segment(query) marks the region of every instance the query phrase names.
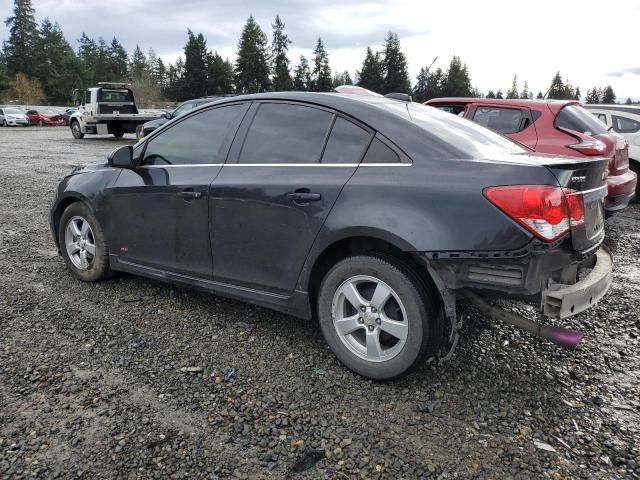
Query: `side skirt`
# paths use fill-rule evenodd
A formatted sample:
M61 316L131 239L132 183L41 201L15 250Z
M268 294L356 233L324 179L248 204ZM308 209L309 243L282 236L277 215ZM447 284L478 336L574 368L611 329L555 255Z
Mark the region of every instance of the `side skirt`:
M311 319L311 311L307 292L296 291L290 296L282 295L197 277L163 270L120 259L117 255L110 255L110 266L112 270L129 273L168 283L189 287L210 293L264 307L307 320Z

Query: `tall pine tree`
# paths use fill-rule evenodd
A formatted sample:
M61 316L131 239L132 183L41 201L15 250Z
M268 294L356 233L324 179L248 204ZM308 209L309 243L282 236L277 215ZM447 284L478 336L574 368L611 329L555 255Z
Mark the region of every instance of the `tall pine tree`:
M229 61L224 59L216 52L209 52L207 66L208 77L207 80L207 93L212 95L227 94L232 93L234 88L233 82L234 80L234 75L233 66Z
M406 57L401 50L399 38L397 34L389 32L385 42L383 66L385 73L383 85L383 94L395 92L410 93L411 88Z
M378 93L382 93L384 86L384 67L379 52L374 53L370 47L367 47L367 51L362 66L361 70L357 72L358 81L355 83L359 86Z
M327 92L333 89L330 65L329 64L328 54L324 47L324 45L321 38L318 39L314 53L312 77L313 91L322 92Z
M424 67L422 67L416 79L417 81L412 93L413 100L421 103L427 101L427 89L429 76L428 75L428 70Z
M192 31L188 29L188 39L184 49L185 56L183 82L183 93L187 96L184 98L196 98L205 96L207 93L207 58L208 54L207 50L206 41L202 33L194 35Z
M128 77L128 67L129 61L127 52L115 37L114 37L108 48L107 54L108 56L108 62L107 81L113 81L117 82L126 80ZM97 81L102 81L99 77Z
M602 103L605 104L613 104L617 102L615 102L616 96L610 84L608 86L604 88L602 95Z
M454 56L450 63L442 89L443 96L456 97L468 97L472 95L472 88L467 66L463 64L458 56Z
M271 48L272 66L273 75L272 82L272 87L274 91L288 91L293 89L293 81L290 72L290 62L287 55L288 45L292 42L284 31L285 25L277 14L275 22L272 26L273 30L273 36Z
M12 77L18 73L23 73L30 77L36 75L36 62L34 62L36 50L36 44L38 40L37 25L35 18L35 11L30 0L14 0L13 16L8 17L5 21L5 25L9 28L9 37L7 41L3 42L3 57L5 58L7 74Z
M311 73L308 61L304 55L301 55L299 64L296 67L294 71L293 86L294 90L301 91L309 91L312 87Z
M517 75L514 75L514 76L511 88L507 91L506 99L517 99L519 98L518 87L517 79Z
M267 37L251 15L247 21L243 29L238 46L237 58L235 68L236 86L238 93L252 93L268 91L271 83L269 76L270 72L268 60Z

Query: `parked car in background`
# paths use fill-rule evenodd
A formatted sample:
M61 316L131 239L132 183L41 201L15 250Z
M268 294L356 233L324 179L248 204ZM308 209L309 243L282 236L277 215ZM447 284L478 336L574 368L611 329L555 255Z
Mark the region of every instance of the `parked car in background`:
M607 292L611 281L611 255L603 248L606 159L539 156L488 129L422 105L373 96L291 92L277 92L224 99L188 112L134 145L115 149L104 163L76 168L60 182L49 213L53 237L69 271L81 280L91 282L107 278L112 271L124 271L232 297L305 318L318 318L323 336L337 357L354 372L378 380L399 377L439 350L439 346L456 335L456 298L468 297L481 306L484 295L530 300L544 316L563 319L591 307ZM539 323L502 310L503 319L562 345L575 346L583 336L578 332ZM592 272L579 278L583 266Z
M63 114L61 114L62 118L64 119L65 125L65 126L69 126L69 123L71 115L77 111L77 108L67 108Z
M22 126L26 127L29 126L29 120L24 112L14 107L0 107L0 123L3 127L14 126Z
M638 175L640 175L640 106L622 105L585 105L583 106L615 132L624 137L629 145L629 160L630 168ZM640 199L640 181L636 186L636 191L637 199Z
M510 138L540 153L580 157L606 157L609 163L607 180L608 192L606 203L606 213L610 215L626 207L636 194L637 174L629 168L629 158L628 145L624 138L616 133L608 131L607 127L597 120L576 101L552 100L526 100L466 98L455 98L438 98L427 101L426 104L464 117Z
M197 107L205 104L213 102L223 97L220 96L210 96L186 101L181 104L171 112L164 112L160 118L145 123L139 131L136 131L136 136L138 140L146 136L172 119L177 118Z
M63 116L52 111L46 112L40 112L36 110L26 110L26 116L28 117L30 125L47 126L65 126L65 122Z

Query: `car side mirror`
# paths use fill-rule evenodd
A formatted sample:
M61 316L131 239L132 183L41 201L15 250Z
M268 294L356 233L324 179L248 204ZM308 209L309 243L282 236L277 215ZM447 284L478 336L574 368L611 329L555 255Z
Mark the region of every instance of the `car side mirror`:
M133 147L129 145L123 146L116 149L111 152L108 157L108 162L110 166L120 168L131 168L134 166L133 151Z
M169 112L163 112L162 117L163 118L168 119L166 120L171 120L173 118L171 113Z

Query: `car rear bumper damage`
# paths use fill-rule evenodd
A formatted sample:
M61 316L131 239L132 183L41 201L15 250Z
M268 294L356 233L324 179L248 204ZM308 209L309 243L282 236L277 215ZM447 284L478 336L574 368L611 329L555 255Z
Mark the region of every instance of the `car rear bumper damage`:
M533 253L529 250L511 254L513 258L505 258L506 253L480 256L468 254L468 258L448 258L444 260L428 259L429 268L445 300L447 313L455 322L456 299L466 298L487 315L524 329L557 344L569 347L576 347L582 339L582 333L560 327L545 325L545 319L565 319L584 311L596 304L607 292L611 286L613 262L610 252L602 245L587 254L577 255L559 247L552 251ZM489 298L521 300L538 307L537 320L532 320L491 304Z

